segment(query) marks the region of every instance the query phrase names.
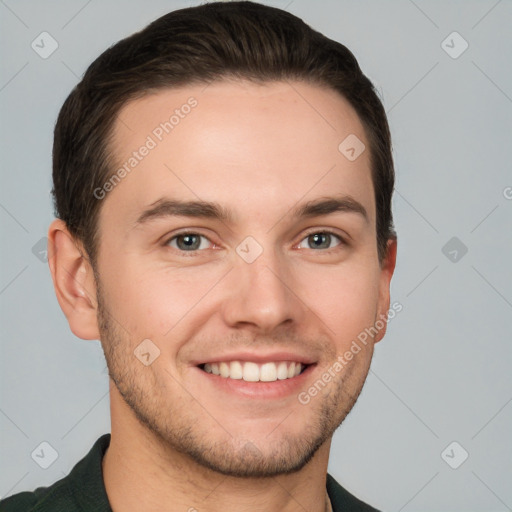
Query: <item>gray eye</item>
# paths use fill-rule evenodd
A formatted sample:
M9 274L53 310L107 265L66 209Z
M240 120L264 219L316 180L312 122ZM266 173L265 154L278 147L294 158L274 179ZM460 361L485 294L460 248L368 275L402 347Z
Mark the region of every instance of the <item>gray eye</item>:
M304 240L307 244L306 248L313 249L329 249L341 243L341 239L336 235L332 233L326 232L319 232L308 235L301 243L300 248L304 248ZM338 241L333 245L331 243Z
M168 243L171 247L183 251L195 251L200 249L204 249L208 247L208 239L202 235L191 233L187 233L183 234L180 234L172 238ZM203 240L207 242L203 244Z

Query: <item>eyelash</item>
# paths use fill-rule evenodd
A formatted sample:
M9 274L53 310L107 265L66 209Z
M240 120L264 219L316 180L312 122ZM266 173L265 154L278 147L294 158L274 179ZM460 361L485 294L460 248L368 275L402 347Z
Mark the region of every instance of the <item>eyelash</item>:
M348 245L345 239L337 233L328 229L317 229L306 233L297 245L299 245L310 236L316 234L324 234L332 236L339 240L339 244L329 249L321 249L317 250L313 249L309 249L309 250L321 253L330 253L335 250ZM205 250L203 249L198 249L189 251L185 251L178 248L170 247L169 244L174 240L181 236L193 235L204 238L214 245L215 245L207 236L198 232L190 231L186 231L176 234L175 234L164 242L164 247L169 247L173 250L178 252L183 255L194 256Z

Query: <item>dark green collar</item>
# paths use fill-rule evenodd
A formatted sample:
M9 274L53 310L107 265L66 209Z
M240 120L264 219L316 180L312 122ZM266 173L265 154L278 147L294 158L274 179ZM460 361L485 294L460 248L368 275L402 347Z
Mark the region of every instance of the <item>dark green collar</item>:
M23 492L7 498L0 503L0 509L4 512L11 512L23 510L30 512L112 512L108 499L103 479L102 468L102 459L110 443L111 434L103 434L94 444L87 455L75 465L69 475L48 487L39 487L33 492ZM327 474L326 488L332 505L333 512L379 512L373 508L357 499L337 483L331 475Z

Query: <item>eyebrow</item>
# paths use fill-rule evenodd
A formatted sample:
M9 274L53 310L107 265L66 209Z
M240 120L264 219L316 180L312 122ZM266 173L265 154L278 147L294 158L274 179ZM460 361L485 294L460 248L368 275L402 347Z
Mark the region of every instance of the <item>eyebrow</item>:
M150 207L142 212L135 223L135 226L141 225L149 221L167 217L178 216L182 217L211 219L229 223L234 223L234 215L230 210L215 202L197 201L184 201L165 198L161 198L150 205ZM340 212L359 214L367 223L369 220L367 212L363 205L350 196L341 196L315 199L292 209L291 214L292 218L309 218Z
M293 211L293 216L299 218L307 218L331 214L338 212L353 213L358 214L363 217L366 222L369 222L368 214L364 206L349 195L340 197L322 198L310 201L300 206Z

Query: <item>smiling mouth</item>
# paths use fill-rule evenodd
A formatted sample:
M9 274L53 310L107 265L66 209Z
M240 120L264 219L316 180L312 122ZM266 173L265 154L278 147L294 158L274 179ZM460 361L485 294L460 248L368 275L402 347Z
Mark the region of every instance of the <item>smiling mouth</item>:
M247 382L273 382L279 380L286 380L291 379L301 374L309 365L298 362L290 361L267 362L262 364L248 361L228 361L226 362L207 363L199 365L199 368L208 373L227 379L243 380Z

